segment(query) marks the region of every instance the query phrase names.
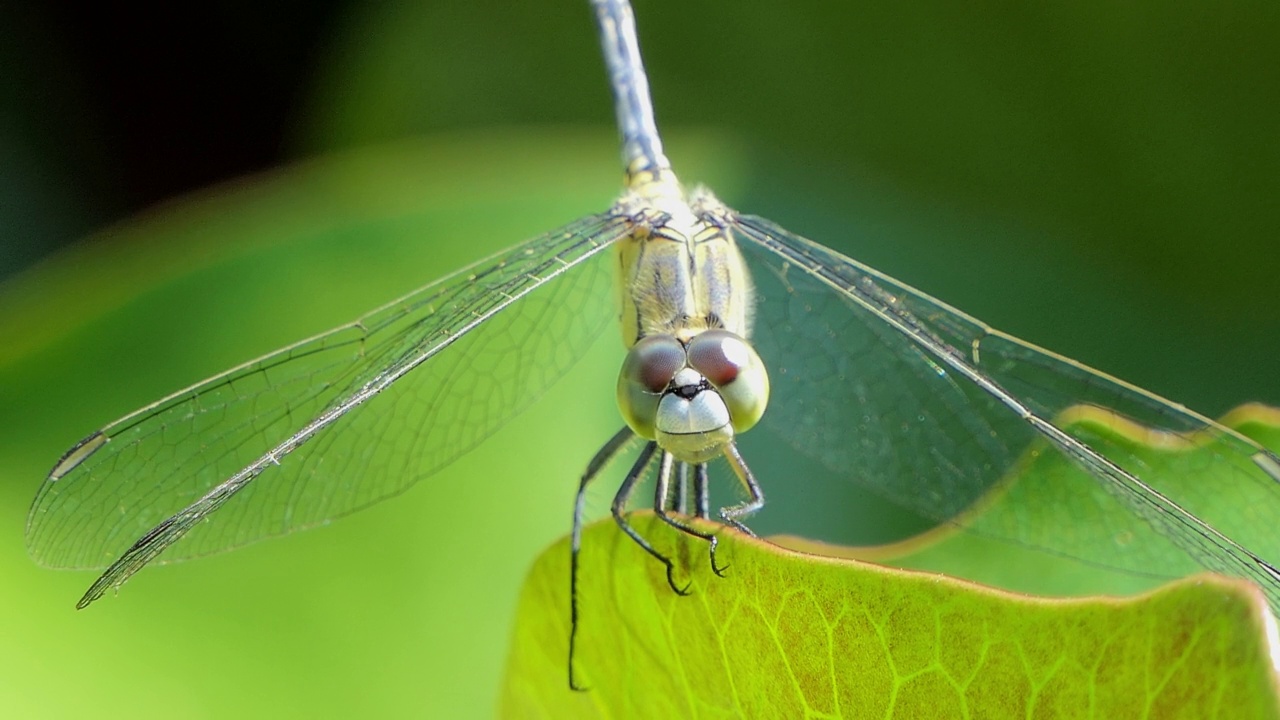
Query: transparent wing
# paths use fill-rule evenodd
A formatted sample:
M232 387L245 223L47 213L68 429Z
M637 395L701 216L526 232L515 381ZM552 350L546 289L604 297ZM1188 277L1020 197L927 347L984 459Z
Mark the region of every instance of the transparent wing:
M721 220L736 229L758 290L758 304L753 341L769 368L773 398L761 424L837 478L859 484L920 515L1059 555L1079 557L1084 547L1107 550L1085 561L1137 574L1175 576L1203 568L1251 579L1263 587L1274 605L1280 603L1280 578L1270 562L1280 559L1280 460L1247 438L1185 408L998 331L898 281L759 218L729 214ZM966 510L1025 463L1054 459L1069 472L1035 473L1035 496L1046 514L1060 519L1050 525L1004 514L995 519ZM1222 485L1191 480L1211 465L1215 479L1225 473L1248 503L1213 502ZM1176 562L1155 547L1161 542L1176 548Z
M96 590L118 584L181 537L162 559L170 561L211 553L321 523L398 493L441 468L491 434L569 368L598 331L613 317L610 268L601 251L627 231L627 219L607 214L584 219L510 249L431 284L349 324L285 348L194 385L120 419L82 441L59 461L40 489L29 514L26 536L31 555L45 566L99 569L116 561Z

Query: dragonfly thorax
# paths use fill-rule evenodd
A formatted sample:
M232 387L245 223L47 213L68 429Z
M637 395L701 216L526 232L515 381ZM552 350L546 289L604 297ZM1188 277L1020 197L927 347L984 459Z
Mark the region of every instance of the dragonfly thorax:
M713 209L721 206L704 191L696 190L690 198L674 181L629 189L616 204L612 213L627 218L632 229L616 243L621 329L626 347L649 335L670 334L685 340L706 329L725 328L743 338L750 338L750 320L754 302L753 287L743 259L729 229L715 220Z

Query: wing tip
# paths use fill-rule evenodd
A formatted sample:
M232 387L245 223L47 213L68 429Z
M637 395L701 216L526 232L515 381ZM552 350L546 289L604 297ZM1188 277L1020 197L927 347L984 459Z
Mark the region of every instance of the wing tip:
M1264 450L1254 454L1252 459L1254 463L1276 482L1280 483L1280 458L1270 452Z
M110 438L99 430L79 441L62 455L50 471L47 480L52 481L59 480L77 467L108 442Z

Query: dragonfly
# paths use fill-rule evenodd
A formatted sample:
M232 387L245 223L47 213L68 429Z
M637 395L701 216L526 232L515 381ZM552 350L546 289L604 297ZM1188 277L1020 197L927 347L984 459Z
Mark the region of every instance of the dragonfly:
M203 380L114 421L69 448L41 483L27 518L26 543L33 558L45 566L102 570L76 606L84 608L150 564L190 559L321 524L397 495L473 449L570 371L590 341L611 325L620 326L626 351L616 395L624 426L589 461L579 481L572 526L570 686L578 615L578 564L587 490L613 459L640 448L610 507L619 527L666 570L668 584L682 594L673 563L626 520L638 487L655 478L654 511L674 529L705 541L714 571L726 572L715 554L718 532L749 532L747 518L762 508L769 479L751 471L765 453L752 438L768 436L830 477L868 489L934 522L968 526L966 511L1032 453L1063 458L1127 511L1127 527L1161 537L1191 566L1253 581L1280 608L1279 547L1229 536L1212 500L1224 487L1172 483L1169 478L1206 472L1206 462L1258 498L1240 515L1261 531L1280 526L1280 458L1241 433L1173 402L990 327L921 291L761 217L738 213L704 188L685 189L674 173L657 130L631 8L627 0L592 0L622 141L625 190L612 206L468 266L348 323ZM1084 411L1131 426L1162 446L1198 445L1208 452L1154 463L1117 436L1066 421ZM1060 532L1011 525L982 530L1002 540L1060 556L1074 552ZM709 477L724 471L743 490L739 501L711 511ZM1134 573L1155 572L1141 552L1086 559Z

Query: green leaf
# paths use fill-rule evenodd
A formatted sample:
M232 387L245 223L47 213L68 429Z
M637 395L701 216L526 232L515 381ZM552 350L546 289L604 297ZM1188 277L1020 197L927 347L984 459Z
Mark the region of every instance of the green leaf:
M522 594L502 699L504 717L690 717L961 718L1093 717L1280 718L1272 656L1276 652L1274 623L1260 592L1248 583L1202 574L1136 598L1043 599L1000 591L942 576L801 554L731 532L721 532L720 560L730 563L724 579L711 574L704 543L685 537L646 514L633 517L634 525L688 573L691 595L682 598L668 587L663 569L608 521L591 526L583 536L577 676L590 691L573 693L566 684L569 544L562 540L538 558Z
M897 567L939 572L1015 591L1046 595L1134 594L1203 570L1180 548L1151 526L1132 522L1132 511L1095 479L1057 452L1043 452L1043 443L1028 449L1015 471L958 519L971 532L959 532L956 524L944 525L893 545L864 548L842 548L791 537L774 538L788 547L817 553L882 562ZM1257 518L1253 510L1271 503L1271 488L1255 482L1240 482L1235 466L1251 462L1208 433L1184 437L1155 432L1100 408L1082 406L1065 411L1057 423L1075 437L1102 439L1105 445L1131 453L1160 477L1160 490L1219 531L1267 558L1278 554L1276 529ZM1269 448L1280 447L1280 409L1251 403L1230 411L1220 421Z

